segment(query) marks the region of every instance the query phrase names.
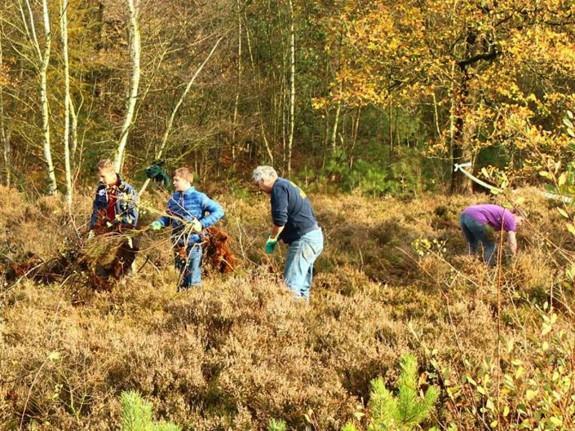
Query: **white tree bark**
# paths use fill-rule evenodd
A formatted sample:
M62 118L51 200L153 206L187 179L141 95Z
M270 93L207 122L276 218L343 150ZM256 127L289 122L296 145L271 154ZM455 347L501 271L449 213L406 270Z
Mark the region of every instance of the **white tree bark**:
M239 110L239 104L241 87L242 77L242 24L241 5L239 0L237 0L236 4L238 11L238 52L237 50L238 58L237 83L236 95L235 98L233 116L232 144L232 159L235 160L235 151L236 143L235 141L236 137L237 121Z
M51 141L49 119L49 107L48 92L47 73L49 65L51 52L51 43L52 39L48 4L48 0L42 0L43 17L43 21L45 40L45 45L42 58L40 73L41 86L40 90L41 94L42 120L42 128L44 139L44 155L47 166L49 183L48 186L48 194L55 194L57 191L57 184L52 156Z
M139 87L141 72L140 66L141 52L141 41L138 20L138 7L137 0L126 0L128 8L129 14L130 48L130 55L132 63L132 68L131 83L127 103L127 109L114 162L116 171L120 173L122 169L124 161L125 151L128 139L129 132L133 124L135 109L138 97Z
M331 139L332 152L335 156L335 153L337 149L337 135L341 110L341 105L342 107L341 101L338 101L338 103L335 116Z
M168 120L164 134L159 148L155 155L156 160L160 159L163 155L168 141L169 135L173 126L173 123L178 112L185 99L192 87L195 81L205 66L213 55L224 36L221 36L216 42L208 55L196 71L189 81L173 109L171 114ZM151 179L147 179L139 192L140 196L144 193Z
M81 107L81 103L77 109L72 99L70 98L69 103L70 101L71 126L71 163L75 166L76 155L78 146L78 112Z
M294 13L292 0L288 0L290 15L290 89L290 106L288 147L287 162L287 171L289 176L291 173L291 168L293 144L294 139L295 121L295 99L296 95L295 84L295 36Z
M60 25L64 64L64 82L65 86L64 113L64 133L63 137L64 155L65 168L66 190L66 202L71 213L73 200L72 173L70 143L71 108L70 83L70 75L68 49L68 30L67 11L69 3L68 0L60 0Z
M57 184L52 156L49 121L49 106L47 82L47 70L50 62L51 46L51 36L50 19L48 5L48 0L42 0L42 11L45 40L45 45L43 51L40 45L37 35L33 11L30 0L24 0L26 3L19 2L18 4L25 32L37 56L38 61L28 58L26 59L30 61L38 68L40 80L40 98L42 117L43 150L45 162L47 166L48 186L48 192L53 195L57 190Z
M6 130L4 114L4 108L3 87L0 83L0 138L2 142L3 152L4 171L5 179L5 183L7 187L11 186L10 147L10 141L7 134ZM2 32L0 35L0 70L2 70L4 64L3 61L3 47L2 42L3 26L4 25L0 24L0 28Z

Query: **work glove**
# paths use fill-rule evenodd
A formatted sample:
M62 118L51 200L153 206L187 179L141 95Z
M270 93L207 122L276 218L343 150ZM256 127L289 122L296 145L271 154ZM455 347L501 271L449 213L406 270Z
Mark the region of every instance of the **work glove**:
M89 230L88 235L87 233L87 238L88 240L92 240L95 236L95 232L93 230Z
M273 238L269 237L265 245L265 250L266 254L272 254L274 251L277 245L278 240Z
M163 227L162 223L159 221L155 221L149 225L150 230L154 231L158 231L162 229Z
M193 219L190 223L191 229L193 232L198 233L202 231L203 229L203 227L201 223L198 219Z

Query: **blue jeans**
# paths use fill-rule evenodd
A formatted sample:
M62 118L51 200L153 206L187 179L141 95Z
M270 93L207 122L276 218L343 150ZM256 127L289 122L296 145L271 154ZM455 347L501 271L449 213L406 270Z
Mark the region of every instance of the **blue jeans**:
M468 243L470 254L476 254L479 250L479 244L481 243L483 247L483 256L484 262L490 265L494 265L496 257L496 242L492 239L493 234L492 229L487 225L482 224L473 219L472 217L466 214L461 214L460 221L461 228Z
M310 291L313 275L313 266L316 259L321 253L323 249L323 234L321 229L316 229L303 235L301 238L291 243L288 248L286 262L284 272L284 280L289 289L298 297L309 299Z
M191 244L186 247L182 246L177 246L175 249L175 266L179 273L178 291L187 289L194 286L199 286L201 283L201 272L202 250L201 244Z

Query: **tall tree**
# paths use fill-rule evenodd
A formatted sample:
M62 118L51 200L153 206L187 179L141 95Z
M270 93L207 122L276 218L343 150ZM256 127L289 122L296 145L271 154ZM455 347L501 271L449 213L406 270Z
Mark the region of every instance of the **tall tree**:
M295 121L296 86L295 82L296 78L296 68L295 55L296 51L295 42L295 24L294 9L292 0L288 0L289 16L289 56L290 60L289 65L290 76L289 81L290 85L289 94L289 129L287 163L287 171L289 176L291 173L293 145L294 141Z
M57 183L52 155L50 124L50 110L48 88L48 68L50 63L52 42L52 38L49 7L48 6L48 0L42 0L42 16L44 40L44 46L41 48L37 33L33 9L30 0L25 0L24 3L19 2L21 17L26 36L31 44L37 58L37 61L29 60L36 66L38 70L40 82L40 100L42 116L42 126L43 148L44 157L47 169L48 185L48 194L54 194L57 190Z
M126 112L117 149L114 163L117 172L121 172L124 161L126 147L130 130L133 127L136 104L138 99L141 73L141 39L138 19L139 17L139 7L138 0L126 0L126 4L128 9L129 14L130 56L132 64L131 82L126 105Z
M64 126L63 141L65 169L66 193L65 197L70 213L72 209L73 195L71 155L70 147L71 111L73 108L71 101L70 88L70 70L68 50L68 14L69 0L60 0L60 28L62 43L62 51L64 63Z
M11 179L10 154L11 150L9 137L6 129L4 101L4 87L8 81L4 63L3 48L3 23L0 22L0 139L2 143L5 183L7 187L11 187Z

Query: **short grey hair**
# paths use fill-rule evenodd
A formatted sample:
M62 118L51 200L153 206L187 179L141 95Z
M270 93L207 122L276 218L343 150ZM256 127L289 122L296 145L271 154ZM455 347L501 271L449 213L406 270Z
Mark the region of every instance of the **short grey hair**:
M271 180L277 179L278 175L276 171L272 166L262 165L255 168L252 174L252 178L255 183L259 183L260 181Z

